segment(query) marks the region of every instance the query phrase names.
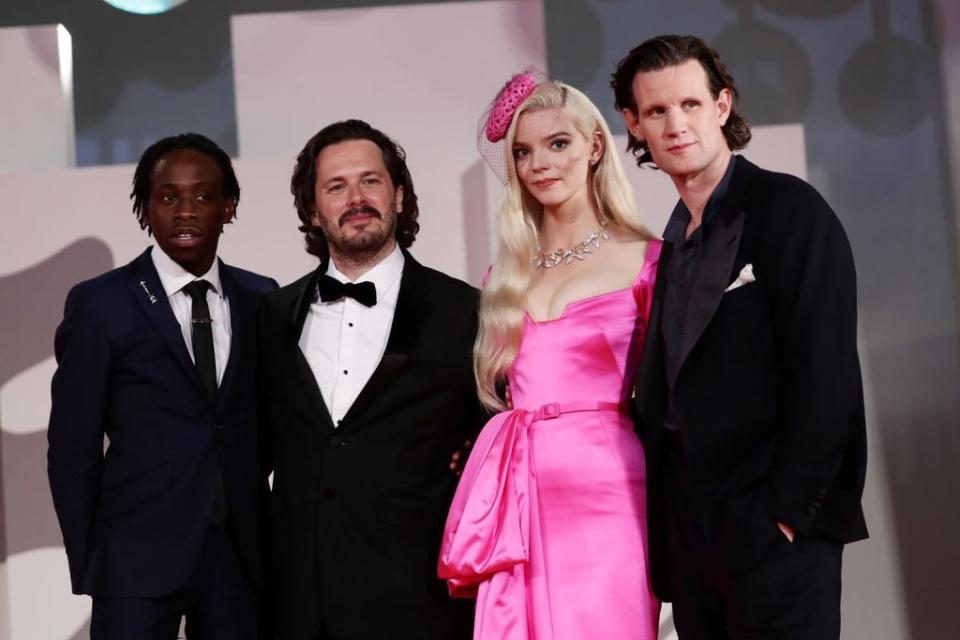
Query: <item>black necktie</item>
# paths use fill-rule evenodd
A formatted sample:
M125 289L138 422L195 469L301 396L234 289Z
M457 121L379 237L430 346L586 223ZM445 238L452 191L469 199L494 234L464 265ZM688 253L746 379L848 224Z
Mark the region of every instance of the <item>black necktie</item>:
M328 275L324 274L318 278L317 284L320 300L324 302L336 301L344 297L349 297L368 307L373 307L377 303L376 288L374 283L367 281L356 283L343 283Z
M216 402L217 384L215 358L212 327L212 323L206 298L206 292L210 285L207 281L197 280L185 286L183 290L192 299L191 329L191 337L195 366L202 385L212 405Z
M207 281L197 280L185 286L183 290L192 299L191 326L191 338L195 365L202 385L213 407L215 406L217 393L217 384L214 345L213 340L212 323L206 298L206 293L210 285ZM215 525L219 525L227 517L228 509L223 482L222 473L218 464L215 480L216 484L211 522Z

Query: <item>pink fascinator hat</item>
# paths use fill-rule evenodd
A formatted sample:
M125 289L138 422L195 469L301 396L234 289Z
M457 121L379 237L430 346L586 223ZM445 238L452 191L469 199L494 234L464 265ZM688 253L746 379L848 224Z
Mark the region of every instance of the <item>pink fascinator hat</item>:
M478 151L502 183L506 184L508 163L505 137L516 110L534 91L537 86L546 80L546 74L533 67L528 67L523 71L513 75L497 94L493 101L489 104L478 121L477 144Z

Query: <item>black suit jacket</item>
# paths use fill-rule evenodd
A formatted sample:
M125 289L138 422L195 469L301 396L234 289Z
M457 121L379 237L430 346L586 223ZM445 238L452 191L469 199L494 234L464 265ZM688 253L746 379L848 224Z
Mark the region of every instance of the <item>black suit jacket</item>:
M73 591L97 596L164 597L183 584L197 566L210 522L219 459L229 511L236 529L240 552L254 580L261 579L261 504L267 492L259 456L255 368L257 311L261 295L277 286L273 280L220 263L221 283L230 306L232 336L229 359L214 407L205 394L148 250L127 265L75 286L68 294L63 321L56 331L55 350L58 366L52 382L52 408L48 432L48 475L68 557ZM104 453L104 435L110 442Z
M777 533L776 521L785 522L802 536L813 531L846 543L868 536L860 503L864 483L866 455L864 412L856 333L856 282L851 250L837 217L814 188L792 176L762 170L740 156L709 234L685 323L681 362L671 392L683 431L685 464L693 481L690 498L698 522L720 560L721 570L738 571L757 561ZM663 358L661 316L665 270L672 248L668 243L661 258L650 323L637 380L638 429L646 447L652 583L657 596L670 601L664 503L664 418L668 387ZM756 281L725 293L746 264L752 264Z
M315 638L321 624L341 638L469 638L472 608L450 600L436 572L440 534L457 478L448 468L451 454L478 431L482 418L473 381L471 356L477 323L477 291L466 284L420 265L406 253L397 305L384 357L337 429L333 425L312 372L297 343L314 294L315 274L310 274L266 297L261 316L263 403L274 437L275 472L270 507L278 625L281 639Z

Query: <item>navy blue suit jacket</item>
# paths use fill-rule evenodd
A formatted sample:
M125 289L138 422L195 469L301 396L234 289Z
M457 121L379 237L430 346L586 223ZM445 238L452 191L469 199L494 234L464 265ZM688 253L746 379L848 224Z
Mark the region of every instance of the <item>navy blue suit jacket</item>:
M261 504L267 490L259 453L258 412L255 386L257 309L261 295L277 287L273 280L220 263L221 283L230 306L232 339L229 358L215 407L207 400L148 249L129 264L75 286L67 296L64 318L55 335L55 353L58 365L52 384L52 409L48 433L48 475L68 557L73 591L97 596L156 597L167 595L183 584L197 565L210 524L219 459L229 509L241 555L255 581L260 579ZM110 443L104 452L104 435Z

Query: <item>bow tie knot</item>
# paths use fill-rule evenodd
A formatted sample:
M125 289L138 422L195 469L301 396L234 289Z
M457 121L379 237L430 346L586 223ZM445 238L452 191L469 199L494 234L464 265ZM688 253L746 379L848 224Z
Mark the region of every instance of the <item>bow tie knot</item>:
M357 283L343 283L328 275L324 274L318 279L317 286L320 300L324 302L335 301L345 297L352 298L364 306L371 307L375 305L377 301L376 288L373 282L365 281Z

